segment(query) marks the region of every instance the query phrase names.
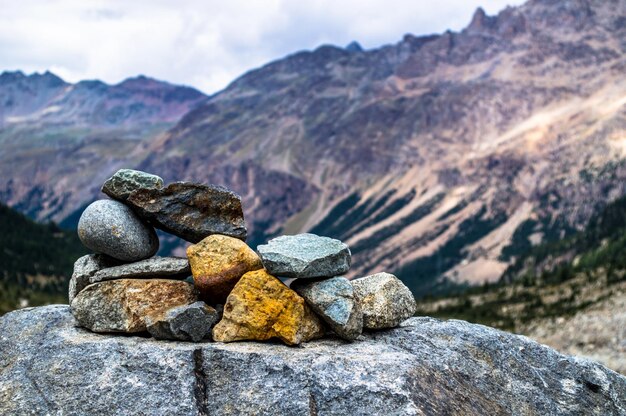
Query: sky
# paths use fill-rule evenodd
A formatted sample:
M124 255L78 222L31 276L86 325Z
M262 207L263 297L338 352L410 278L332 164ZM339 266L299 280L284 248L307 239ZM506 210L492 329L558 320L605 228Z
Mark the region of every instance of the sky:
M217 92L246 71L300 50L311 50L322 44L344 46L356 39L366 49L397 42L407 33L418 35L444 32L448 29L458 31L468 24L476 8L481 6L491 15L506 7L521 4L521 0L270 0L38 0L0 0L0 70L21 70L27 73L49 70L70 82L96 78L112 84L141 74L178 84L190 85L206 93Z

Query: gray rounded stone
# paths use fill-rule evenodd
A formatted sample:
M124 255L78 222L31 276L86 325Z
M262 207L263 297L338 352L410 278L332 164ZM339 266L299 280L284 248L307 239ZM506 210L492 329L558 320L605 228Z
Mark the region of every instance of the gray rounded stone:
M105 254L119 260L130 262L142 260L153 256L159 248L159 241L154 229L141 221L133 211L121 202L110 200L99 200L89 205L81 215L78 225L78 235L84 245L95 252Z
M344 277L336 277L328 279L320 280L298 279L293 282L290 287L297 293L304 298L311 307L333 330L339 336L347 340L354 340L362 333L363 325L363 314L359 303L355 297L354 290L350 282Z
M349 343L334 339L313 341L296 348L273 343L241 342L227 344L211 342L164 342L144 337L94 334L76 326L67 306L55 305L15 311L0 317L0 415L166 415L170 416L215 415L503 415L625 415L626 378L594 362L564 355L524 337L457 320L444 321L428 318L412 318L396 329L363 334L357 342Z
M176 340L198 342L205 338L209 338L213 327L220 320L220 315L218 311L210 306L201 301L187 305L181 306L170 309L164 315L158 319L147 318L146 322L147 330L155 339Z
M344 274L350 269L351 254L347 245L339 240L308 233L301 234L280 236L271 240L265 245L259 245L257 249L265 268L270 274L278 277L307 278L332 277Z
M112 177L105 181L101 190L111 198L124 201L128 198L133 191L141 189L157 190L163 188L163 180L158 176L141 171L129 169L119 169Z
M365 328L372 329L379 329L395 327L403 321L415 314L416 308L415 298L410 290L404 285L402 281L392 274L386 273L379 273L350 281L352 282L356 296L361 306L363 313L363 323Z

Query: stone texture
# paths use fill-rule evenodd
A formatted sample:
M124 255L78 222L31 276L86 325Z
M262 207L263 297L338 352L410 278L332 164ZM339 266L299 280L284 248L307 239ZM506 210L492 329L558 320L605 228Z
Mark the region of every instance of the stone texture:
M257 249L265 267L270 274L281 277L304 278L331 277L346 273L350 269L351 254L347 245L338 240L327 237L323 237L308 233L282 236L270 240L267 245L260 245Z
M92 203L83 211L78 224L78 235L84 245L95 252L105 254L117 259L130 262L142 260L151 257L157 252L159 245L159 240L153 228L143 223L131 209L118 201L108 200L100 200Z
M91 254L80 257L74 264L72 276L69 283L68 299L70 304L77 294L90 284L90 278L96 274L99 271L106 268L116 266L120 264L119 261L104 255L98 254Z
M400 279L389 273L379 273L351 281L360 304L363 311L363 323L365 328L372 329L378 329L395 327L404 320L414 315L416 309L415 298L409 289L404 285Z
M349 281L343 277L336 277L328 279L314 281L298 279L289 286L297 293L304 298L311 307L333 330L337 335L347 340L354 340L362 333L363 325L363 313L360 306L360 303L356 300L353 287Z
M148 279L153 278L184 279L190 275L191 271L189 262L186 258L170 257L155 257L134 263L124 264L99 270L89 278L89 283L94 283L102 281L119 279L138 278Z
M122 279L100 282L89 285L75 297L71 304L72 313L80 325L95 332L125 332L130 333L146 331L146 319L159 320L163 314L174 307L191 304L197 301L197 295L192 285L186 282L158 279L143 280L139 279Z
M594 362L562 355L527 338L456 320L442 321L429 318L412 318L396 329L363 334L358 342L348 343L333 338L313 341L294 348L274 343L209 343L165 342L143 337L99 335L76 327L67 306L55 305L11 312L0 318L0 415L167 415L171 416L222 415L437 415L575 415L579 414L622 415L626 413L626 378Z
M231 237L217 234L205 238L197 244L187 247L187 254L194 279L195 287L199 290L201 298L212 304L224 304L227 297L244 273L264 268L257 254L241 240Z
M223 318L213 329L213 337L215 341L227 342L245 340L267 340L273 338L277 338L290 345L298 344L322 336L324 332L323 326L319 319L310 309L303 299L285 285L278 279L270 275L264 269L245 273L230 294L224 307Z
M150 189L157 190L163 188L163 180L158 176L144 172L130 169L120 169L110 178L104 183L101 190L110 197L121 201L125 201L133 191L140 189Z
M199 301L189 305L179 306L168 310L162 316L155 319L148 317L146 320L147 331L154 337L158 339L190 341L197 342L209 337L213 326L220 320L220 315L217 310L207 305L203 302Z
M240 197L236 194L223 187L214 185L207 186L199 184L183 182L175 182L162 189L139 189L131 193L126 201L138 214L156 227L193 243L197 243L207 236L214 234L222 234L245 240L247 233L245 225Z

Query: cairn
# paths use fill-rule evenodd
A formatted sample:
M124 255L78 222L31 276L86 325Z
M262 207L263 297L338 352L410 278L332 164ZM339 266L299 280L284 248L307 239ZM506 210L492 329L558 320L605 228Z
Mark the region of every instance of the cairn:
M148 333L158 339L193 341L212 340L222 342L279 339L289 345L296 345L332 333L348 341L357 339L364 329L375 330L394 327L415 313L415 301L409 289L392 274L381 273L352 280L341 277L350 269L351 255L348 245L338 240L312 234L284 235L258 246L256 252L245 243L247 233L240 196L223 187L182 182L165 185L159 176L122 168L104 183L102 191L112 199L96 201L86 208L79 221L78 234L84 245L95 252L77 259L70 283L69 296L71 310L79 325L94 332ZM187 258L155 257L159 244L155 227L192 243L186 250Z

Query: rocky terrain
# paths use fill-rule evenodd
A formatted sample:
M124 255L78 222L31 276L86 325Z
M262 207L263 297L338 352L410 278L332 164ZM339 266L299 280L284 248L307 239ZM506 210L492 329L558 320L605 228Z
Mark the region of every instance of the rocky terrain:
M98 184L120 166L158 172L168 181L180 179L222 184L242 195L249 225L249 244L254 247L276 234L309 231L347 241L355 257L353 276L386 269L394 271L418 295L447 290L451 284L496 282L517 254L540 241L555 240L582 227L599 208L625 193L625 136L626 4L625 0L533 0L490 17L479 8L464 31L417 37L407 34L400 42L369 50L324 45L313 51L298 52L247 73L188 113L162 135L143 130L131 141L112 134L98 135L81 145L29 120L6 116L1 126L0 200L36 218L74 224L81 209L95 198ZM123 119L115 118L115 125L124 125ZM163 248L180 247L174 241Z
M12 312L0 318L0 414L97 414L102 415L133 414L202 415L220 414L359 415L383 414L406 415L430 414L541 415L551 414L570 415L584 414L617 415L626 413L626 378L593 362L562 355L529 339L460 321L441 321L429 318L412 318L396 329L364 334L352 343L334 339L314 341L297 348L282 345L245 342L233 344L166 342L135 336L118 336L95 334L77 327L67 306L57 305Z

